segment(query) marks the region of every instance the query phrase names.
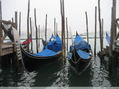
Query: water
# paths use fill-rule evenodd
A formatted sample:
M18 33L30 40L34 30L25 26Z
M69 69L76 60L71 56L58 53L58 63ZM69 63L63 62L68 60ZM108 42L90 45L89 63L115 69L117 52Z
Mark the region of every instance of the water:
M119 73L117 72L114 73L114 75L110 76L106 66L105 66L108 61L103 64L101 66L100 59L99 57L94 58L93 56L90 67L84 72L80 75L79 75L73 71L68 61L67 60L65 65L63 65L60 63L56 63L49 65L42 66L38 69L28 74L21 69L18 73L14 72L16 71L10 67L9 68L1 69L0 70L0 86L7 87L7 86L16 87L22 86L27 87L43 87L45 86L52 87L50 86L55 87L88 87L100 87L98 86L106 87L115 86L119 86L119 76L118 78ZM90 39L90 42L93 50L93 45L94 39ZM97 52L98 52L100 48L99 49L99 44L97 44ZM103 58L106 60L106 59L108 60L108 57ZM107 45L105 41L105 46ZM96 41L99 42L99 39ZM70 41L69 43L71 43Z

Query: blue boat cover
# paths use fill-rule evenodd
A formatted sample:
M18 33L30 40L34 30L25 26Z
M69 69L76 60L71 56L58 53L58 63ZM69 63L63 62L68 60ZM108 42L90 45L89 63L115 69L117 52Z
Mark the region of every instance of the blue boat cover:
M70 47L70 51L71 53L74 49L74 46L79 56L83 59L88 59L90 57L88 56L92 56L87 52L85 52L91 50L91 47L89 43L85 41L78 35L77 35L74 40L74 45L71 45ZM71 58L72 55L71 54L67 57L70 58Z
M56 36L56 39L52 41L49 41L47 47L49 49L55 52L61 51L62 49L62 44L61 40L59 36Z
M50 41L53 41L55 38L53 34L50 39Z
M74 45L75 45L81 42L82 41L84 40L82 39L79 35L75 37L74 41Z
M62 47L62 43L60 38L57 34L56 38L52 35L50 39L54 39L55 40L50 40L48 43L40 53L36 53L32 55L41 56L45 57L43 56L47 57L46 56L48 57L49 56L53 56L59 51L61 51Z
M108 43L109 45L110 43L110 37L106 32L106 39Z
M75 43L73 47L73 45L70 46L70 52L72 52L75 46L76 50L91 50L91 46L85 41L82 40L82 41Z
M56 38L56 42L60 44L62 44L62 42L59 36L57 34Z
M77 51L77 52L79 56L83 59L88 59L91 55L88 53L84 51L80 50Z
M45 49L39 53L37 53L32 55L41 56L53 56L57 53L53 51L48 49Z
M82 50L86 50L84 49L91 50L91 46L85 41L82 41L76 45L75 46L76 50L80 50L78 49Z
M50 39L52 39L53 38L54 40L49 40L48 44L46 46L44 46L44 49L46 49L46 48L55 52L57 52L62 50L62 42L59 36L57 35L56 38L52 35ZM55 38L55 39L54 38Z

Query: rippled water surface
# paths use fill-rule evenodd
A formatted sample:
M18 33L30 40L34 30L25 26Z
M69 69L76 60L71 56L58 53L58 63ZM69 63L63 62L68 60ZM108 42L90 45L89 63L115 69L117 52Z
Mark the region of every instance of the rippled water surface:
M2 69L0 69L0 86L16 86L14 87L22 86L33 87L33 86L37 87L52 86L54 87L59 86L67 87L74 86L81 86L79 87L86 86L97 86L95 87L102 86L108 87L113 86L119 86L119 79L118 72L115 72L114 75L110 76L106 66L104 65L107 65L108 61L102 64L100 62L100 58L98 57L94 58L93 56L90 67L84 72L80 75L79 75L75 72L72 69L68 61L63 65L61 64L63 63L55 63L48 65L41 66L41 67L34 71L29 73L24 72L22 69L16 73L15 70L10 67L10 66L6 68ZM95 41L91 39L90 42L93 50L93 41ZM99 49L99 44L97 44L97 52ZM108 57L104 57L105 60L108 60Z

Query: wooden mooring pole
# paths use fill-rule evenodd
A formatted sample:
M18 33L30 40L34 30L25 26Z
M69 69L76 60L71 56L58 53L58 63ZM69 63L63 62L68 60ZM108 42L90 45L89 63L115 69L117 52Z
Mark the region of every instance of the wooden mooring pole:
M116 33L117 35L116 30L116 24L114 24L114 22L116 18L116 0L113 0L112 14L111 28L111 32L110 30L111 34L111 38L110 47L110 52L109 53L110 57L113 56L112 53L113 50L114 52L114 41L116 38Z
M19 36L21 36L21 12L19 12Z
M94 47L94 56L96 56L96 44L97 32L97 7L95 7L95 34Z
M114 36L113 34L114 37L113 37L115 41L117 34L116 23L115 25L114 23L116 19L116 0L113 0L113 4L114 16L113 26L114 25L113 27L115 28L113 28L114 32Z
M54 18L54 35L56 38L56 18Z
M62 34L62 53L63 59L62 57L63 64L65 60L65 17L64 4L64 0L60 0L61 13L61 18L62 28L62 32L61 30Z
M32 32L32 25L31 16L30 19L30 26L31 38L31 50L33 54L33 42L32 37L33 39Z
M12 23L14 23L14 20L12 16Z
M104 31L103 30L104 26L103 28L104 24L104 20L102 18L101 30L102 34L101 32L102 44L102 50L103 48L103 38L104 36L103 37L104 33L103 35Z
M36 14L36 8L34 8L34 18L35 22L36 34L36 51L38 54L38 31L37 27Z
M116 28L116 24L114 23L116 18L116 0L113 0L112 11L112 15L111 28L111 32L110 30L111 34L111 39L109 53L110 58L109 62L109 66L110 74L113 70L114 68L115 70L115 66L117 62L117 60L119 58L115 58L116 56L115 57L116 53L114 49L115 45L114 41L115 43L117 33Z
M18 28L18 21L17 17L18 19L17 15L17 11L15 11L15 28L18 30L17 26Z
M66 24L67 36L67 53L68 51L68 25L67 16L66 19Z
M103 48L102 47L102 37L101 32L102 34L101 30L102 32L101 27L101 19L100 6L100 0L98 0L98 14L99 26L99 30L100 42L100 48L101 52Z
M29 53L29 19L30 7L30 0L28 0L28 6L27 19L27 40L28 38L27 50Z
M89 40L88 29L88 17L87 12L85 12L86 20L86 25L87 37L87 41L89 44Z
M2 31L1 25L2 23L0 21L0 68L1 66L1 62L2 58L1 60L2 50L2 34L3 36ZM2 20L2 11L1 0L0 1L0 20Z
M47 15L46 13L45 24L45 40L47 43Z
M56 34L58 34L58 23L56 21Z
M39 51L40 49L40 25L38 26L39 28Z

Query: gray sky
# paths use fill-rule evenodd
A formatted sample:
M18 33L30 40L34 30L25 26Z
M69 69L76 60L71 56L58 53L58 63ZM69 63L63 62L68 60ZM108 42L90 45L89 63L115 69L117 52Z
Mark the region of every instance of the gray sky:
M97 6L98 0L64 0L65 2L65 16L68 17L68 21L69 25L70 26L73 33L74 33L77 29L79 33L81 33L86 32L85 19L85 12L86 10L88 14L89 28L89 32L94 32L95 12L95 6ZM48 14L48 28L49 28L48 32L53 32L53 24L54 24L53 20L55 16L58 23L58 30L60 30L61 24L60 19L61 21L60 8L60 0L31 0L30 16L32 17L32 20L34 20L34 16L33 12L35 7L37 11L37 24L42 26L41 27L42 29L44 28L45 20L45 14ZM14 17L14 12L17 11L21 11L22 15L22 31L26 31L26 27L27 5L28 0L1 0L2 2L2 11L3 19L6 20L11 20L12 17ZM109 31L110 30L111 18L111 14L112 0L101 0L101 17L104 18L104 29L105 31ZM117 10L119 7L119 0L117 0ZM119 17L119 13L117 13L117 17Z

